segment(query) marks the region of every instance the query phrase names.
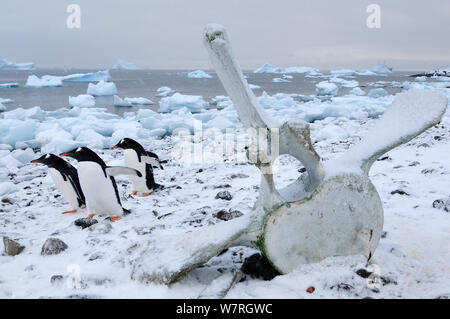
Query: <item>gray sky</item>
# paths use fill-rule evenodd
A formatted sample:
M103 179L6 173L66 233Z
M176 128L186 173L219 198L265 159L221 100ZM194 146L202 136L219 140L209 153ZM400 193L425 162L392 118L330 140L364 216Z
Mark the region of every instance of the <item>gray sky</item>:
M425 1L421 0L398 1L394 0L318 0L314 1L290 0L147 0L114 1L110 0L42 0L38 1L20 0L8 1L2 0L0 6L0 56L15 62L35 62L37 67L105 68L111 66L117 58L122 58L145 68L189 68L212 68L201 40L201 32L206 24L212 22L225 25L232 41L234 49L240 63L244 69L253 69L266 62L281 66L312 66L324 69L347 68L366 68L383 61L397 70L426 70L450 64L450 0ZM81 6L81 29L68 29L66 25L66 8L71 2ZM371 2L381 6L381 29L369 29L366 25L366 8Z

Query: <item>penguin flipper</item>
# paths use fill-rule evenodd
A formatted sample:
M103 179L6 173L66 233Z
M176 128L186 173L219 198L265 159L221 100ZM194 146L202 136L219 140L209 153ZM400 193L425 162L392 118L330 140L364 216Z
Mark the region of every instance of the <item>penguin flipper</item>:
M142 175L139 171L132 168L119 166L107 166L105 169L106 174L110 176L123 175L131 175L135 176L142 177Z
M152 167L156 167L162 169L164 169L162 165L160 163L158 159L153 157L147 156L143 156L142 158L145 163L152 165Z

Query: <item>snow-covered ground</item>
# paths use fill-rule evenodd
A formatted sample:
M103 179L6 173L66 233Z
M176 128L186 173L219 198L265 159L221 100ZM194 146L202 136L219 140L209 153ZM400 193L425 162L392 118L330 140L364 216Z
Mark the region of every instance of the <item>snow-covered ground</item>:
M244 214L249 213L258 194L260 178L258 169L249 163L219 162L190 163L173 160L178 139L170 134L178 128L194 129L194 120L203 122L203 128L240 128L234 107L226 97L220 97L221 109L209 109L193 114L186 108L179 108L183 103L179 94L160 105L173 112L161 114L145 109L128 113L122 118L96 108L78 108L46 112L38 108L5 112L0 123L0 236L9 236L25 246L25 250L17 256L0 255L0 298L76 297L109 298L180 298L217 297L231 279L233 272L240 268L245 258L256 252L253 248L239 247L230 249L171 286L141 283L132 277L141 257L150 262L155 256L143 254L147 246L156 242L163 248L165 241L182 233L226 222L212 215L223 209L238 210ZM371 261L370 268L379 272L383 280L381 286L376 289L355 272L369 267L362 256L329 258L317 264L301 265L295 272L266 281L248 276L233 286L226 298L433 298L450 295L450 213L432 206L436 199L448 199L450 195L450 110L447 111L441 123L411 141L382 156L371 169L370 176L381 197L385 213L384 235ZM156 181L166 187L145 198L127 195L132 191L128 177L117 178L122 204L133 212L114 223L97 216L98 223L84 230L73 224L76 219L87 216L87 212L62 215L69 207L50 179L47 168L29 161L40 156L27 146L55 152L65 151L76 146L89 145L107 162L121 164L123 153L109 148L126 136L132 137L167 161L163 170L155 170ZM314 146L324 161L337 157L351 145L360 139L392 102L393 96L374 95L370 96L349 95L322 100L290 94L270 95L263 93L258 99L270 115L280 120L297 116L311 122L311 135ZM297 178L303 165L289 156L280 156L275 168L277 186L282 187ZM63 240L69 247L59 255L41 256L42 245L50 237ZM416 87L442 90L450 99L450 82L410 82L402 84L405 89ZM68 288L67 280L76 277L78 272L82 282L78 289ZM227 190L233 197L230 201L215 198L218 192ZM205 137L195 142L206 149L212 142ZM168 251L163 254L168 263L177 257ZM237 149L239 158L243 159L244 149ZM311 295L306 291L311 286L316 288ZM198 97L202 108L206 108L205 102ZM336 81L335 85L343 85L343 81ZM188 99L185 104L194 103Z

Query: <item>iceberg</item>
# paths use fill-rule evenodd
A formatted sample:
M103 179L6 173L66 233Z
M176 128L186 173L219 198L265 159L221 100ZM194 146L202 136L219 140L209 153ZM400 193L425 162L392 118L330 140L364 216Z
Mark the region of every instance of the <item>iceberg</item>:
M299 74L303 73L307 73L310 75L319 75L320 73L318 69L310 67L302 66L297 66L284 68L278 67L273 67L273 65L269 63L265 63L263 66L255 70L254 69L254 73L299 73Z
M13 83L2 83L0 84L0 88L12 88L19 87L19 83L15 82L11 82Z
M273 77L272 82L277 83L281 83L292 82L288 80L289 79L283 78L274 78Z
M53 76L49 75L45 75L40 78L35 75L30 75L27 80L25 87L35 88L56 87L61 87L62 85L62 78L60 77Z
M69 96L69 105L75 107L94 107L95 105L95 99L92 95L82 94L75 97Z
M108 70L103 70L105 71L100 71L93 73L89 73L83 74L79 73L77 74L73 74L61 77L62 81L65 82L93 82L106 81L110 81L111 77Z
M112 82L106 82L102 80L96 84L92 83L89 83L87 91L87 94L95 96L101 96L116 95L117 93L117 89L114 83Z
M183 108L187 108L190 112L199 112L209 107L209 103L204 100L202 96L184 95L176 92L173 96L162 98L159 103L160 103L159 112L169 112Z
M149 99L142 97L134 97L136 98L125 97L125 101L131 104L138 105L151 105L155 104L154 102Z
M375 65L369 69L365 70L362 70L357 73L359 75L386 75L392 73L392 68L387 67L385 64L377 64Z
M388 93L385 89L381 88L376 88L378 89L372 89L368 94L369 97L376 98L383 97L388 95Z
M323 81L316 84L316 92L317 96L336 96L338 93L338 87L336 84L325 81Z
M171 95L175 93L172 89L166 86L164 86L157 89L157 93L156 96L159 97L166 97Z
M427 78L426 76L419 76L415 78L415 81L418 82L426 82Z
M142 68L137 67L136 64L124 60L119 58L120 59L117 59L115 63L111 68L111 69L120 70L139 70Z
M336 76L354 76L356 75L356 71L351 69L340 69L338 70L331 70L330 73L331 75Z
M349 94L358 96L362 96L366 95L365 91L363 91L360 87L356 87L351 90L350 90Z
M249 85L250 89L254 90L261 89L261 86L253 84L249 84L251 83L247 84Z
M354 80L347 80L337 77L333 77L329 79L330 82L337 83L341 84L342 87L350 88L354 88L358 86L359 85L358 81Z
M123 107L131 107L132 105L131 103L125 100L121 99L118 95L114 95L114 98L113 102L114 106Z
M195 71L189 72L187 76L189 78L211 78L213 77L204 71L202 70L197 70Z
M34 63L15 63L11 62L6 59L0 59L0 70L34 70L35 68Z

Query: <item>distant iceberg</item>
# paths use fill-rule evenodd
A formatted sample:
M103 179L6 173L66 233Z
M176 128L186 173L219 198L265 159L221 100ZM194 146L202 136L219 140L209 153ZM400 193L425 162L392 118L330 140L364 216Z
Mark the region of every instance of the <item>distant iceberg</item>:
M69 96L69 105L70 105L74 107L94 107L95 105L95 99L92 95L82 94L75 97Z
M99 71L94 73L78 74L74 74L61 77L63 82L93 82L106 81L110 81L111 77L108 70L103 70L105 71Z
M354 70L350 69L340 69L338 70L331 70L330 73L331 75L336 76L354 76L358 73Z
M53 87L61 87L62 85L62 78L57 76L45 75L40 78L35 75L30 75L27 80L25 86L26 87L36 88Z
M10 82L12 83L4 83L0 84L0 88L10 88L19 87L19 83L15 82Z
M358 71L357 74L360 75L386 75L392 73L392 68L390 68L383 64L377 64L370 68L370 69Z
M278 67L273 67L273 65L266 62L263 66L255 70L254 69L254 73L280 73L284 74L293 73L297 73L301 74L303 73L307 73L310 75L316 75L320 74L319 70L315 68L303 66L297 66L284 68Z
M136 64L127 61L119 58L120 59L117 59L115 64L111 67L111 69L120 70L139 70L142 68L137 67Z
M176 93L172 96L163 98L160 100L160 104L159 111L162 112L169 112L183 108L187 108L191 112L199 112L204 109L208 108L209 104L204 100L202 96L187 95L183 95L179 93Z
M6 98L1 98L0 96L0 103L5 104L12 103L15 101L13 100L8 98L4 99Z
M89 83L87 91L87 94L97 96L103 96L116 95L117 93L117 89L116 85L112 82L106 82L102 80L96 84L92 83Z
M197 70L195 71L189 72L187 76L189 78L211 78L213 77L204 71L202 70Z
M35 68L34 63L15 63L11 62L6 59L0 59L0 70L34 70Z

